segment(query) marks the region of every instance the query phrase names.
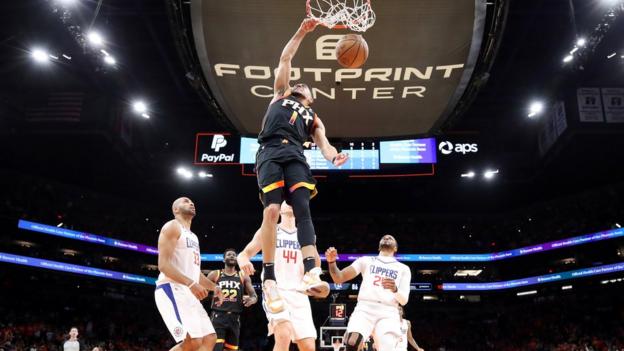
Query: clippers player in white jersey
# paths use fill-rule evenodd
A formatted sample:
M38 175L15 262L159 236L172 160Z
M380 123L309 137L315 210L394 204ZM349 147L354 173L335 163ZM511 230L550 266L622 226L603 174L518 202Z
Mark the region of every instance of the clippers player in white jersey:
M401 323L401 338L397 347L397 351L408 351L408 344L413 347L417 351L425 351L417 343L413 337L411 330L411 322L404 318L404 311L403 307L399 306L399 311Z
M181 197L174 201L172 209L175 218L166 223L161 230L158 241L158 266L160 274L156 283L155 298L157 307L169 331L178 344L170 350L191 350L212 351L216 341L216 334L208 316L200 301L208 296L208 290L213 290L220 301L222 296L220 288L207 278L201 271L200 249L197 236L190 229L192 220L196 213L194 204L188 197Z
M392 235L384 235L379 242L379 255L360 257L349 266L341 270L337 266L336 261L338 254L336 248L330 247L326 252L326 259L329 265L329 272L334 282L340 284L353 279L360 273L363 277L358 296L358 302L349 320L344 341L346 351L356 351L361 342L372 335L378 351L396 351L401 336L400 326L399 305L405 305L408 301L410 289L411 272L408 266L397 261L394 256L398 248L396 240Z
M285 307L281 312L273 313L266 305L266 299L263 295L263 307L267 316L269 335L273 334L275 338L274 351L288 351L291 343L295 341L300 351L315 351L316 329L314 325L309 298L306 294L297 290L304 275L303 258L297 236L297 229L292 208L283 201L280 209L281 221L277 227L274 274L279 282L277 288ZM261 251L262 247L261 233L259 229L251 240L237 258L241 271L248 275L253 275L255 271L250 259ZM317 253L316 257L317 265L320 266L320 258Z

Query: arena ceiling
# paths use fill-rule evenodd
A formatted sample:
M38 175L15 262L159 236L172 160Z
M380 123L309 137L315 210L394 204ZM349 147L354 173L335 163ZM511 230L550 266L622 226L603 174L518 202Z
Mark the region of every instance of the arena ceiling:
M315 109L326 125L330 137L391 137L428 134L440 127L454 109L468 86L481 50L486 14L486 2L482 0L386 0L371 2L377 17L375 25L363 34L370 49L369 59L362 68L344 69L338 65L332 50L340 37L349 30L331 30L321 26L306 37L293 61L292 82L299 81L309 83L316 97ZM274 74L283 47L297 29L305 14L305 2L273 0L259 1L234 0L225 2L206 0L192 0L190 10L194 46L207 87L206 91L215 102L225 118L242 134L255 134L259 132L262 117L271 98Z

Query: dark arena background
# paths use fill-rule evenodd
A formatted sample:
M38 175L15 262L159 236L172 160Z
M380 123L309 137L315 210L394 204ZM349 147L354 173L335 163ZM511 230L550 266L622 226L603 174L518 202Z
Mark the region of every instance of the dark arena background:
M362 34L369 46L368 60L359 68L341 68L334 52L338 39L353 31L320 26L306 36L292 61L291 84L307 82L316 101L313 107L325 124L330 142L350 157L340 168L325 159L318 145L308 145L304 153L320 192L310 203L324 280L331 284L328 298L310 298L316 334L315 350L345 350L343 338L363 283L361 278L334 285L324 253L332 245L339 251L337 266L344 269L360 256L377 256L381 236L391 233L398 243L397 260L408 266L412 277L404 317L420 350L624 351L624 2L620 0L370 0L376 23ZM197 210L191 229L199 238L202 274L222 269L224 249L243 250L263 221L254 166L262 120L273 95L273 84L283 48L306 16L306 0L22 0L1 2L0 69L0 350L168 350L177 346L155 303L159 232L172 215L172 202L179 197L190 197ZM267 319L261 301L242 310L238 350L274 350L275 337L268 336ZM261 259L257 255L251 283L261 300ZM363 0L310 0L351 6ZM367 341L362 348L384 350ZM209 297L201 302L212 315Z

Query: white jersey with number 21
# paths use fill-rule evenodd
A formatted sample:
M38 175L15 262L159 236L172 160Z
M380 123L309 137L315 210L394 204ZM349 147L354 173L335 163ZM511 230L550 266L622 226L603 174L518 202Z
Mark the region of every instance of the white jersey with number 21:
M376 302L391 306L398 306L398 303L394 297L394 293L388 289L383 289L382 280L385 278L390 278L394 280L398 291L404 296L409 296L410 288L411 272L408 266L399 262L394 257L380 256L367 256L359 258L351 264L355 271L362 275L362 281L358 296L358 301Z

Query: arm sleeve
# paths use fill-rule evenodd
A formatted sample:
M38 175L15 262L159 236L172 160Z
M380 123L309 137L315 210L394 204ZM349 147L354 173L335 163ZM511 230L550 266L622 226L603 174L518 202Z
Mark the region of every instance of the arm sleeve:
M406 266L397 287L397 291L394 295L395 298L400 305L404 305L408 303L410 290L411 274L411 270Z
M365 261L366 257L361 257L357 259L350 265L354 270L355 270L357 274L361 274L364 269L365 269L366 263Z

